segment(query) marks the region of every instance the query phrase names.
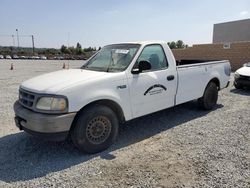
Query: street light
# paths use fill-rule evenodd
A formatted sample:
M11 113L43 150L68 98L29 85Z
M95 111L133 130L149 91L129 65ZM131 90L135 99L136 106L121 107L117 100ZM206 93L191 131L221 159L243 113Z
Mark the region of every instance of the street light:
M18 29L16 29L17 35L18 49L19 47L19 40Z
M34 49L35 51L34 42L34 37L35 36L31 35L32 39L32 44L33 54L34 56Z

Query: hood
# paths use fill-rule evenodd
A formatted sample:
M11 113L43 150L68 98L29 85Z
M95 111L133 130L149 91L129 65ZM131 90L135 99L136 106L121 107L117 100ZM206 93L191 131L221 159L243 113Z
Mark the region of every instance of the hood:
M243 67L239 69L237 71L235 71L241 75L246 76L250 76L250 67Z
M103 76L108 73L102 72L85 70L81 69L65 69L67 70L62 70L45 74L38 76L23 82L21 85L21 88L32 92L40 93L44 93L55 94L62 89L66 87L75 83L89 80L97 78Z

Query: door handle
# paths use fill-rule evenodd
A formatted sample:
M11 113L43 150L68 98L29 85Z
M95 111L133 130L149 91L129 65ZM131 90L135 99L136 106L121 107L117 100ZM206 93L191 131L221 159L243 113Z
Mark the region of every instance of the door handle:
M169 75L171 76L167 76L167 80L169 81L174 80L175 76L174 78L174 75Z

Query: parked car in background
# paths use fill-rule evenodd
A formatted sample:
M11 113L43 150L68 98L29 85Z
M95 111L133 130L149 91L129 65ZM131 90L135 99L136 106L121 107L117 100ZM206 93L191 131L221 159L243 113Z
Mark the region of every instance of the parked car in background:
M43 60L47 60L47 57L45 56L40 56L40 59Z
M26 59L28 57L24 56L20 56L20 59Z
M4 56L2 55L0 55L0 59L4 59Z
M12 59L10 55L6 55L5 58L6 59Z
M32 56L31 59L39 60L41 58L38 56Z
M12 58L15 59L19 59L19 56L15 55L14 54Z
M64 57L62 56L57 56L53 58L56 60L64 60Z
M250 87L250 62L245 64L244 65L244 66L236 71L234 76L235 78L234 85L236 89L243 89L245 87Z

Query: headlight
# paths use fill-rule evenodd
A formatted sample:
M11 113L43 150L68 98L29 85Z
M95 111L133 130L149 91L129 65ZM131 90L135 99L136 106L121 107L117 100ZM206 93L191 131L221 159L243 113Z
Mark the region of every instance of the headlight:
M240 77L240 74L236 72L235 72L234 76L236 79Z
M36 105L36 107L38 110L53 111L59 111L63 112L66 111L68 106L67 101L65 98L61 97L41 97L38 101Z

